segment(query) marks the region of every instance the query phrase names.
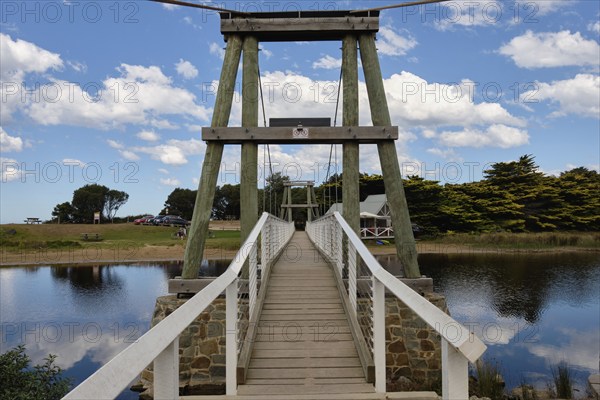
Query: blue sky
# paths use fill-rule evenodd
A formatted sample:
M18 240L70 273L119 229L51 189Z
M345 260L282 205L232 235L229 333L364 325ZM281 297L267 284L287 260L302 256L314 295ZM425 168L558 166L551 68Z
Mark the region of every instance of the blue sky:
M134 1L3 1L0 5L1 155L0 223L21 222L27 217L50 218L54 205L71 200L74 189L93 182L130 193L130 199L117 215L157 213L174 187L197 188L205 147L200 136L200 127L209 125L225 46L215 12ZM378 46L392 120L401 129L397 147L403 172L446 182L477 181L488 163L513 160L524 154L533 154L544 173L554 174L579 166L598 170L600 162L600 3L594 0L541 0L533 1L462 1L392 10L382 12ZM261 43L260 61L267 117L316 116L333 118L341 54L339 42ZM324 180L329 158L329 146L270 146L274 170L298 179ZM387 5L391 1L212 2L218 5L246 11L349 9ZM219 184L239 182L239 146L226 147ZM362 172L379 173L380 169L375 146L361 146ZM369 125L368 99L363 94L360 104L361 125ZM235 101L230 125L240 125L240 96ZM360 70L360 91L365 94L364 79ZM263 147L259 148L260 163L263 168ZM341 146L336 161L341 165Z

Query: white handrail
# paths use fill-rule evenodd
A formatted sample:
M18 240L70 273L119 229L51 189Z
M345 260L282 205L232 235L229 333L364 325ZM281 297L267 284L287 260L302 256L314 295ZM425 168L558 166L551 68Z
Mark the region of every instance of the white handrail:
M365 263L373 278L373 349L376 372L376 391L385 390L385 353L382 358L381 340L385 343L384 328L380 312L384 309L382 285L397 297L426 323L442 336L442 352L444 391L443 395L444 399L468 398L467 385L467 361L475 362L485 352L486 347L481 340L455 320L435 306L383 268L352 229L338 212L333 213L307 224L307 232L312 241L324 254L328 255L337 269L342 260L337 246L327 245L331 237L341 241L339 230L343 231L348 241L348 248L350 253L355 251ZM356 295L355 272L349 270L349 295L352 302ZM349 254L349 264L357 264L352 260L353 255Z
M237 290L238 276L251 251L246 251L256 245L262 229L270 218L274 218L267 213L263 213L227 270L220 276L146 333L80 384L63 398L67 400L79 400L88 399L92 400L114 399L150 364L156 359L169 361L174 364L176 374L179 363L178 356L177 344L179 335L222 293L227 290L231 293L234 301L236 297L233 284ZM155 380L155 394L164 392L161 388L157 388ZM163 379L157 375L155 370L155 379ZM228 387L231 381L228 374ZM227 364L231 364L231 356ZM289 241L290 236L282 246ZM228 304L233 300L228 298ZM228 355L233 354L228 351ZM228 308L227 313L231 312Z

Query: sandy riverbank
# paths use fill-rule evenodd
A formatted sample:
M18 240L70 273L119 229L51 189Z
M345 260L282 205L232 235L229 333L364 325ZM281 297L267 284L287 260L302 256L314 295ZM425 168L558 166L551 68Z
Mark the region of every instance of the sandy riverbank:
M147 245L140 247L109 249L111 248L92 248L53 250L28 250L20 252L2 251L0 266L55 265L67 264L86 265L121 263L148 262L173 262L182 261L184 257L184 248L182 243L174 246L151 246ZM466 245L446 244L419 242L417 248L419 254L447 254L526 253L587 252L600 252L597 248L581 248L565 247L534 249L478 248ZM207 249L204 255L207 260L231 260L235 255L237 251L221 249ZM394 255L396 251L395 246L374 246L369 248L373 255Z

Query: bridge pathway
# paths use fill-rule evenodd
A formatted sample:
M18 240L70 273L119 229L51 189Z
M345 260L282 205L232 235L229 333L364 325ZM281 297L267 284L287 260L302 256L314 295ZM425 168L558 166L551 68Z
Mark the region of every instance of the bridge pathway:
M296 232L280 259L273 267L259 325L259 331L252 355L246 383L238 387L238 395L256 395L283 394L290 395L374 393L374 387L366 381L331 267L321 256L304 232Z

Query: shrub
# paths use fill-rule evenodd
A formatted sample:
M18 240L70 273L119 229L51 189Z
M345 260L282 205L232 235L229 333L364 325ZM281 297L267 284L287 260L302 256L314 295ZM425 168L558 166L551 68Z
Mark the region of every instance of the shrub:
M21 345L13 349L8 351L0 356L0 377L2 377L2 385L0 385L0 400L28 400L32 399L45 400L57 400L62 398L70 390L70 380L62 377L62 369L55 364L56 356L50 355L44 359L44 364L30 367L31 360L25 353L25 347Z

